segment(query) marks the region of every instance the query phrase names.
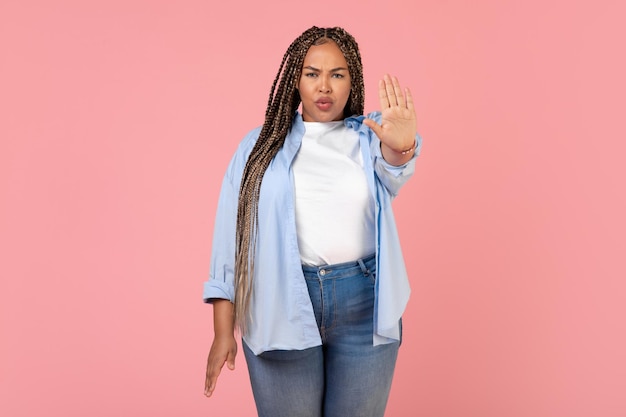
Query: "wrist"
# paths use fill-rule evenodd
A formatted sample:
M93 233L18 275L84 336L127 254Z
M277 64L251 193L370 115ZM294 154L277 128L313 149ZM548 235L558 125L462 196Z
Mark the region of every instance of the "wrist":
M411 147L399 150L393 149L392 150L397 153L402 155L406 155L411 153L414 152L417 145L417 140L414 140L414 141Z
M213 304L214 310L214 333L216 337L221 336L226 336L233 337L234 333L234 305L228 300L218 300Z

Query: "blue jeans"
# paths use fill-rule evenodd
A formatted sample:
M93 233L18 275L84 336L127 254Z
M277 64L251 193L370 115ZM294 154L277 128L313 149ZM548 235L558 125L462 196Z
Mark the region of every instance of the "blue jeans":
M319 267L303 267L305 277L323 345L305 350L282 350L268 351L256 356L244 342L243 347L250 375L252 388L259 417L382 417L387 403L400 342L373 346L373 326L375 267L375 258L371 256L359 261Z

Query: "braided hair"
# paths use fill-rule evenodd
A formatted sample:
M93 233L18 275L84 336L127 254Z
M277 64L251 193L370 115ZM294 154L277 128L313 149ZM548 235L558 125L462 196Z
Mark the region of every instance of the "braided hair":
M254 265L258 224L258 205L261 185L264 174L271 161L283 145L286 137L292 126L293 120L301 100L297 87L301 74L304 59L311 45L320 45L330 41L336 43L346 59L351 80L351 89L349 98L344 110L344 117L363 114L364 106L364 84L361 58L357 43L353 37L343 29L338 27L328 28L311 27L294 40L284 55L277 74L272 85L265 114L265 120L258 138L248 158L244 168L240 186L237 215L236 234L235 275L235 322L242 332L246 331L249 314L249 308L253 285Z

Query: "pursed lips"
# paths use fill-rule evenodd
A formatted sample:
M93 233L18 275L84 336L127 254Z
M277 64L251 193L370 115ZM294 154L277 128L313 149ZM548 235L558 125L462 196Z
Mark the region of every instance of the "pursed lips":
M332 105L333 101L329 98L320 98L315 101L316 106L321 110L328 110Z

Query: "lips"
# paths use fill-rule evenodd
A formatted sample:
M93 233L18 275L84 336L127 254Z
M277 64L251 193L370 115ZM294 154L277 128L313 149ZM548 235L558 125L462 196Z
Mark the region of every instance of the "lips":
M325 111L329 109L332 105L333 103L331 99L327 98L321 98L315 101L315 105L321 110Z

